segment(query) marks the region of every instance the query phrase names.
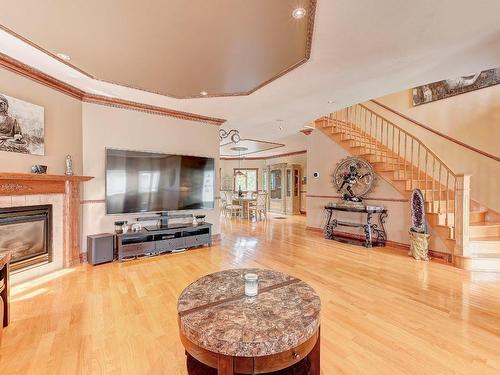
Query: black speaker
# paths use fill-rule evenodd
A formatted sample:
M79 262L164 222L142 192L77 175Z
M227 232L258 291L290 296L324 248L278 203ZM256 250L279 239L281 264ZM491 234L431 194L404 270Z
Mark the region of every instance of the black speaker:
M89 264L95 265L107 262L113 261L114 257L114 235L109 233L103 233L101 234L89 235L87 238L87 260Z

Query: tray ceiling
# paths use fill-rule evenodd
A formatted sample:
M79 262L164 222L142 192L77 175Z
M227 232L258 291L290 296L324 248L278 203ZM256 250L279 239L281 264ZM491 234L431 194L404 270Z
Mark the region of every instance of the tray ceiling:
M55 0L51 1L25 0L0 13L0 23L4 29L13 33L55 57L62 53L72 58L68 63L94 78L178 98L209 96L247 95L309 59L316 0L282 0L278 1L260 0L220 0L216 1L196 0L153 0L146 2L131 0L112 0L108 1L90 0ZM300 19L292 18L292 12L299 7L306 9L306 16Z
M271 150L278 148L284 147L285 144L273 142L259 140L253 139L242 139L237 143L227 142L221 143L220 148L220 156L227 157L240 157L253 154Z

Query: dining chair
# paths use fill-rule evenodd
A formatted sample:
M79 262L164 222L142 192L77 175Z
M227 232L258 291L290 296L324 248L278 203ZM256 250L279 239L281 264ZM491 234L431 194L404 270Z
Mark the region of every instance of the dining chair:
M227 196L226 194L226 199L227 203L225 207L224 212L228 217L232 218L236 213L236 216L243 217L243 206L240 204L234 204L233 199L234 201L234 195L232 194L228 194Z
M263 216L266 221L267 219L267 193L257 193L256 197L256 201L254 205L249 206L248 211L248 219L251 219L252 214L255 215L256 220L260 218L261 220Z

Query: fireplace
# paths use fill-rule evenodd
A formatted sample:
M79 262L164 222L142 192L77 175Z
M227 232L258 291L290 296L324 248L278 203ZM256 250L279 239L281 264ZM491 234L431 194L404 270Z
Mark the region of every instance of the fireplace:
M48 263L52 261L52 205L39 205L35 206L31 206L0 208L0 252L11 251L12 255L11 266L11 271L17 271Z

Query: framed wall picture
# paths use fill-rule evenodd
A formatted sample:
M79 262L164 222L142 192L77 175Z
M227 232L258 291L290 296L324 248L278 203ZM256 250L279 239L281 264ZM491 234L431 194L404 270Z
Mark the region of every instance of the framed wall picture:
M486 70L478 73L452 79L448 79L413 88L412 91L412 102L413 106L416 106L447 98L453 96L484 88L495 85L500 83L500 68Z
M4 151L38 155L44 155L44 108L40 106L18 99L0 93L0 151Z

